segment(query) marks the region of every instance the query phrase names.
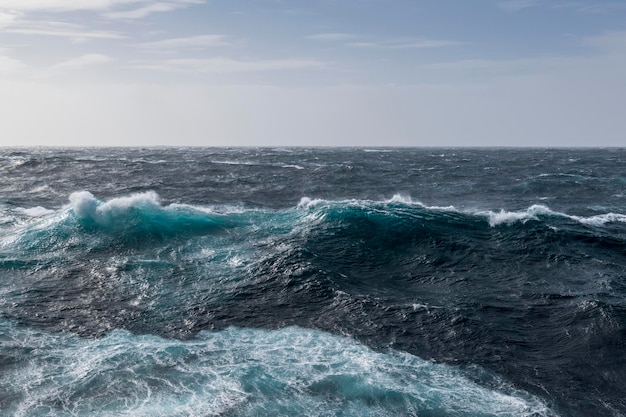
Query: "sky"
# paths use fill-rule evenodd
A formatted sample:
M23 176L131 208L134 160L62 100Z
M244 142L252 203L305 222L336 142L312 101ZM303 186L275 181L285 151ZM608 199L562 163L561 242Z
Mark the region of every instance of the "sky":
M577 146L626 146L626 0L0 0L0 146Z

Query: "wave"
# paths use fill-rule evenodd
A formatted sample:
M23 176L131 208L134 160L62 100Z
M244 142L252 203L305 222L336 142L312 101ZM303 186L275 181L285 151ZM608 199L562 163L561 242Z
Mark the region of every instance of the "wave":
M350 339L319 331L293 327L277 330L230 328L221 331L200 333L195 339L183 341L116 331L102 338L87 339L61 334L56 335L20 328L2 321L0 325L5 357L3 363L11 363L0 374L0 380L5 391L0 400L3 410L15 416L72 416L91 415L96 409L101 416L131 415L136 416L166 415L171 416L205 415L210 416L306 415L313 416L341 415L349 416L428 415L463 416L556 416L545 403L525 392L511 388L504 381L477 369L471 379L456 368L423 360L410 354L394 351L376 352ZM489 389L474 380L481 378L489 381Z
M97 199L89 192L83 191L69 195L71 211L84 225L94 225L106 231L122 231L133 232L142 231L148 233L170 235L175 235L192 232L201 233L229 225L224 216L207 209L200 209L189 205L175 204L164 206L160 204L158 195L154 192L139 193L124 197L115 198L105 202Z
M161 205L159 196L152 191L114 198L107 201L100 200L87 191L71 193L69 209L81 221L111 228L130 223L140 227L138 220L142 219L149 223L162 222L161 226L173 232L177 227L186 232L195 227L223 225L228 224L228 214L259 213L259 209L247 209L242 206L205 207L180 204ZM513 211L502 209L498 211L488 210L469 210L459 209L452 205L444 206L428 205L404 195L397 194L386 200L363 200L359 199L339 200L330 200L306 197L302 197L294 208L330 212L334 210L342 210L359 208L365 211L387 212L392 218L400 211L407 213L406 209L417 208L417 214L443 215L443 220L447 216L465 217L469 221L485 221L492 227L530 221L540 221L547 222L551 219L571 220L586 226L600 227L609 223L626 223L626 214L610 212L591 216L572 215L554 210L545 205L535 204L525 209ZM51 214L52 210L41 207L17 209L23 214L33 217L39 217Z
M526 209L515 211L509 211L502 209L498 211L484 210L467 210L457 209L454 205L444 206L430 206L404 195L396 194L391 199L379 201L369 200L359 200L355 199L335 201L303 197L298 204L297 208L311 208L323 206L330 207L350 206L371 207L386 205L391 207L399 205L410 207L416 207L435 212L445 212L454 213L486 219L489 225L493 227L505 224L510 224L532 220L539 221L551 217L572 220L587 226L602 226L606 224L615 222L626 223L626 214L616 213L611 212L587 217L583 216L571 215L550 209L548 206L537 204L531 206Z
M89 191L81 191L70 194L70 204L56 211L40 207L16 209L17 213L32 218L32 221L18 221L16 228L0 233L0 246L14 245L42 252L78 245L84 245L84 250L93 247L93 242L107 241L109 245L132 245L163 241L171 238L199 236L218 232L234 225L237 221L236 216L218 213L206 208L202 208L181 204L161 205L158 195L152 191L103 201L96 198Z
M489 220L489 225L494 226L505 224L509 224L517 222L524 222L530 220L534 220L539 221L541 217L547 217L549 216L572 220L584 225L599 227L609 223L617 222L626 223L626 215L618 213L608 213L586 217L582 216L570 215L561 212L555 211L544 205L534 205L525 210L512 212L503 210L496 212L491 211L478 213L486 216Z
M333 234L335 227L353 227L351 237L358 238L375 226L379 238L386 236L397 245L434 235L443 236L470 235L505 226L522 225L527 232L563 228L562 233L568 233L576 239L590 235L605 238L610 235L598 229L610 224L626 223L626 215L612 212L585 217L555 211L544 205L534 205L520 211L460 210L453 206L429 206L405 196L396 195L386 200L328 200L303 197L295 207L281 210L253 209L242 206L205 207L182 204L162 205L156 192L147 192L118 197L106 201L98 199L87 190L71 193L68 205L57 211L39 207L13 209L22 218L12 223L9 211L3 210L3 224L12 224L17 228L0 234L0 242L29 242L30 248L42 243L40 250L50 250L51 246L74 242L86 235L97 240L108 240L110 245L126 245L156 243L175 238L185 239L233 230L232 237L245 236L256 240L271 239L273 235L293 232L300 233L311 230ZM512 228L506 233L519 234L523 229ZM549 235L545 243L553 243ZM583 226L573 230L572 225Z
M401 195L384 200L331 200L304 198L295 206L280 209L163 204L156 193L143 193L102 200L85 191L72 194L69 204L52 213L0 227L0 270L4 279L0 295L0 316L25 326L92 337L98 350L103 340L116 340L136 356L135 343L163 345L165 351L205 349L194 345L233 331L203 333L232 326L270 329L292 325L346 335L376 349L392 348L437 360L484 366L539 396L542 390L531 381L549 381L556 365L549 359L540 367L516 368L516 363L533 363L538 352L551 352L573 361L559 381L574 384L578 367L587 366L584 346L592 345L605 355L600 341L615 334L621 312L604 305L577 315L572 309L585 300L603 300L610 288L623 288L624 233L620 215L578 217L537 205L521 211L464 211L451 206L430 206ZM423 401L434 405L421 415L469 415L438 402L446 396L435 389L436 399L429 399L428 390L412 379L403 380L412 392L370 384L361 369L354 375L315 374L340 365L324 362L308 381L302 364L278 349L301 372L284 378L272 368L226 366L228 375L247 375L229 379L234 394L244 392L231 410L234 415L281 414L273 408L264 413L253 407L271 402L271 387L280 386L295 396L283 404L292 415L307 414L300 402L323 415L334 414L327 404L366 408L341 408L343 415L420 415L399 405ZM192 397L212 415L221 412L205 398L230 398L231 391L223 390L201 395L213 383L193 374L173 375L166 385L150 386L152 398L173 415L184 415ZM237 338L254 337L262 351L266 334L283 335L290 345L298 346L298 338L284 335L302 331L319 341L327 340L328 334L303 331L238 330ZM119 394L134 409L126 414L147 415L150 401L142 390L134 400ZM84 405L98 402L124 415L115 399L86 390ZM400 353L380 355L360 346L364 363L394 357L387 365L393 374ZM162 372L157 358L170 354L149 350L148 358L137 356L137 363L151 363L145 373ZM472 404L492 404L492 393L472 391ZM63 386L100 386L95 371L91 377ZM412 358L410 373L440 382L436 373L423 374ZM84 340L63 336L72 350L87 349ZM124 331L193 340L142 339ZM444 404L465 402L460 386L452 384L450 390L456 398ZM54 359L49 363L95 363L68 356ZM139 389L136 380L112 379L111 384ZM47 387L34 387L36 401L47 403ZM284 384L291 381L307 380L301 393ZM239 346L233 333L223 346ZM169 388L194 385L186 394ZM173 369L200 365L175 362ZM252 380L259 384L242 390L243 383ZM384 380L388 374L378 372L372 380ZM73 388L76 398L82 398L81 388ZM2 210L12 216L16 208L6 207ZM211 367L202 370L212 376L217 370ZM118 370L106 370L103 375L118 375ZM309 343L321 352L326 345ZM500 415L525 415L504 410ZM614 223L586 224L605 219ZM300 351L307 358L317 351ZM37 415L39 409L29 408L28 414ZM475 414L490 415L476 408ZM345 354L351 362L359 358ZM556 382L545 389L556 390ZM59 376L67 370L56 368ZM594 364L607 365L599 359Z
M6 156L2 155L4 156L0 156L0 168L7 167L11 169L17 168L25 164L30 161L30 157L20 156Z

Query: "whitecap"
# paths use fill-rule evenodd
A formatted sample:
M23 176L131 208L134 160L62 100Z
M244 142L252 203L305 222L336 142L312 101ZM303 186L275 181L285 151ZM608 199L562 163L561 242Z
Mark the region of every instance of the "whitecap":
M514 212L502 210L498 212L489 211L485 212L477 212L478 215L486 216L491 227L503 224L511 224L519 221L524 222L530 220L539 220L538 215L549 215L560 214L553 211L546 206L542 205L534 205L523 211L518 211Z
M29 208L19 208L15 210L26 215L30 217L42 217L48 215L49 215L55 212L54 210L47 209L43 207L40 206Z
M626 223L626 215L617 213L610 212L605 214L597 215L588 217L570 216L571 218L576 220L583 224L593 226L603 226L608 223L615 222L619 222Z
M321 204L325 203L328 201L321 199L312 199L308 197L302 197L299 202L297 206L299 208L307 208L314 207Z
M129 196L115 198L105 202L100 202L88 191L73 192L69 197L72 210L77 217L85 219L89 218L101 224L107 224L113 222L113 217L122 213L127 212L132 208L146 208L159 210L161 208L158 195L152 191L141 193L133 194Z
M540 220L540 216L551 216L563 218L575 221L585 225L598 227L613 222L621 222L626 223L626 215L612 212L588 217L574 215L570 215L561 212L555 211L544 205L534 205L523 211L510 211L500 210L500 212L486 211L488 212L475 212L479 215L486 216L491 227L503 224L511 224L517 222L525 222L529 220Z

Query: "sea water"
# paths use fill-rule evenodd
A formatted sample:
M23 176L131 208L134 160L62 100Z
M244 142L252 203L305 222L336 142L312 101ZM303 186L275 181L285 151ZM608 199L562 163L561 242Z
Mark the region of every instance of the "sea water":
M325 149L321 148L13 149L0 149L0 416L624 416L626 412L626 149Z

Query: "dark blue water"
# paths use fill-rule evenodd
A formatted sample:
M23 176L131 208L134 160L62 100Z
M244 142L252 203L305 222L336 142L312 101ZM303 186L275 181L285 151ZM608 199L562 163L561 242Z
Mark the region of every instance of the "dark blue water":
M626 150L453 149L0 149L0 416L516 416L626 416Z

